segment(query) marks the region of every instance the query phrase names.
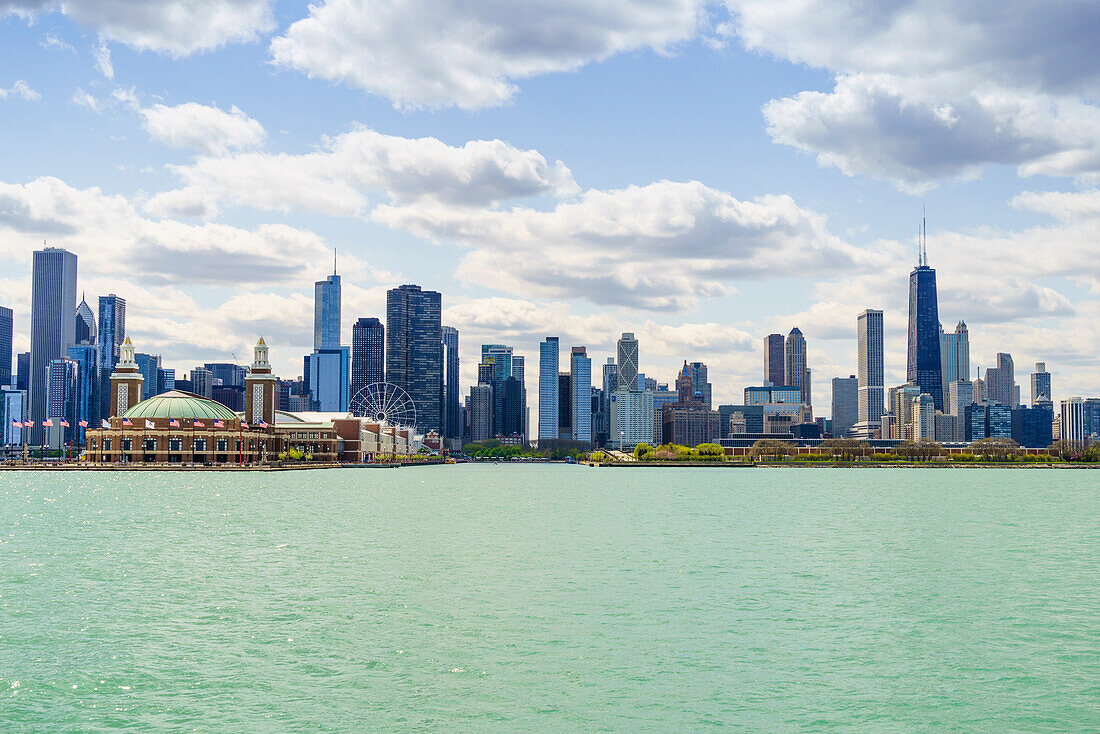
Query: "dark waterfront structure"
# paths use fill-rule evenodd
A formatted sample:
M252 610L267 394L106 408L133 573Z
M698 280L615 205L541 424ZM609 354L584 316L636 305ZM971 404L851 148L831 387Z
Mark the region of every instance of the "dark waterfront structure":
M443 437L453 439L460 439L463 431L462 422L460 375L459 340L459 332L455 327L443 326L442 331L444 370L444 428Z
M370 317L368 318L359 318L352 327L351 378L351 393L352 399L364 388L368 385L385 381L385 327L378 318Z
M0 387L7 386L13 386L12 377L13 326L13 311L9 308L0 306Z
M926 254L922 254L920 264L911 272L909 291L909 312L907 381L919 386L921 392L932 396L936 410L943 410L942 370L939 333L940 328L935 270L926 265Z
M42 444L45 436L42 425L47 416L48 370L53 360L68 358L68 348L75 345L75 325L77 286L77 256L63 249L46 247L33 253L32 274L31 339L29 385L29 419L35 423L30 432L30 444Z
M95 417L96 422L110 416L110 377L120 357L121 346L125 338L126 301L113 293L98 299L99 316L98 321L98 348L100 364L100 399L97 413Z
M387 292L386 381L402 388L408 393L415 405L418 431L443 433L443 354L440 292L422 290L419 285L403 285Z
M765 339L764 362L764 380L775 385L785 384L785 358L784 354L785 340L783 334L770 334Z

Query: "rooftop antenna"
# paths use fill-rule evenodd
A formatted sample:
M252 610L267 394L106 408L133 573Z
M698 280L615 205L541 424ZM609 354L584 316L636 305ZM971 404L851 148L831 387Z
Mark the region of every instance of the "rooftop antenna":
M334 264L333 275L337 275L337 249L338 248L334 247Z

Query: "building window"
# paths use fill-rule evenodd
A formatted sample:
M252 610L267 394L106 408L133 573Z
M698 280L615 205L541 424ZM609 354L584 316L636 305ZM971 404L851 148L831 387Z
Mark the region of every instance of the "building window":
M109 437L103 437L103 451L112 451L112 439Z
M143 442L143 450L146 452L155 452L157 447L156 444L157 443L155 438L146 438Z
M206 449L206 438L198 438L194 440L194 452L204 452Z
M169 438L169 450L172 451L178 452L182 451L182 438Z
M89 447L92 451L96 449L96 439L94 438L90 438L89 441Z
M236 439L235 443L237 452L240 452L242 448L242 440L240 439Z
M220 452L224 452L228 450L228 439L224 438L218 438L216 441L216 450Z
M121 441L121 450L124 452L128 452L132 451L132 444L133 440L129 438L122 438Z

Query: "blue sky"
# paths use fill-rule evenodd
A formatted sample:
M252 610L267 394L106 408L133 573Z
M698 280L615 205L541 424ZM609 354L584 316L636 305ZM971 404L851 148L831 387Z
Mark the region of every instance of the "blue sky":
M620 330L640 335L642 370L669 383L683 359L708 361L716 399L732 401L761 377L763 335L799 326L807 337L817 414L828 414L829 378L855 372L855 315L867 307L887 310L888 383L903 382L906 286L922 204L928 208L930 262L940 273L941 321L969 323L974 367L992 365L996 351L1012 352L1025 393L1032 362L1045 360L1054 374L1056 398L1097 392L1099 336L1100 113L1095 105L1098 11L1079 2L1005 3L993 9L928 0L899 4L805 0L669 0L409 2L206 0L183 2L0 0L0 250L8 266L0 276L0 303L16 308L16 349L27 347L30 252L44 240L76 251L88 299L111 290L129 299L130 334L140 350L158 353L178 371L245 352L262 333L284 375L295 376L312 334L312 283L331 267L331 250L338 248L345 286L344 331L358 316L383 315L385 289L409 281L444 292L445 320L460 329L466 383L472 380L481 342L512 342L536 370L538 340L555 333L603 362Z

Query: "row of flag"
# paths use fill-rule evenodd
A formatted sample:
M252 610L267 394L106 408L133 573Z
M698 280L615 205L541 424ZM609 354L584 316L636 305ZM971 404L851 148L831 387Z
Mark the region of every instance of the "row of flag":
M35 422L30 420L22 422L12 419L12 427L17 428L34 428ZM180 428L181 424L179 420L173 418L168 425L172 428ZM41 425L45 428L51 428L55 425L51 419L45 419ZM213 423L213 428L225 428L225 422L216 419ZM205 423L195 419L191 425L195 428L205 428ZM144 420L144 429L155 429L154 423L149 420ZM134 425L132 420L124 418L121 424L125 427L130 427ZM64 428L69 428L71 423L61 418L58 425ZM107 419L102 419L101 424L102 429L107 429L111 427ZM80 420L78 424L80 428L88 428L89 424L87 420ZM250 425L242 420L240 426L242 430L250 429ZM260 421L258 427L267 429L268 425L265 421Z

